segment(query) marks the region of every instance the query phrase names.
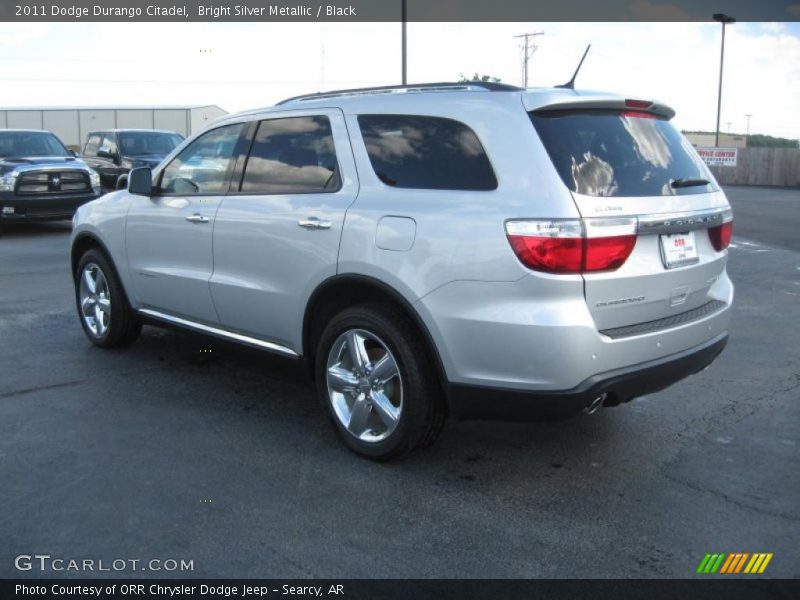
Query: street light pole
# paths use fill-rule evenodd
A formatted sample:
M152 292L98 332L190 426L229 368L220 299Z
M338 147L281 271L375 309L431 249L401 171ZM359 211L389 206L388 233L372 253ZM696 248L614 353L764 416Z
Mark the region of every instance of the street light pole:
M407 85L407 0L402 0L402 73L402 85Z
M721 53L720 56L720 71L719 80L717 113L715 137L715 147L719 147L719 137L721 110L721 102L724 58L725 34L725 28L726 24L732 24L736 22L736 19L727 15L720 13L716 13L712 16L715 21L722 23Z

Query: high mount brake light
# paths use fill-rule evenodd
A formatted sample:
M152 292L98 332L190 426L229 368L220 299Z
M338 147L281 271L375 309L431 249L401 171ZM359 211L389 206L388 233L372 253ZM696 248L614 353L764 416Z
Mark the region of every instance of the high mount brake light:
M637 220L633 218L600 218L580 220L514 220L506 222L506 232L510 245L521 262L526 266L534 270L556 274L574 274L614 270L622 266L630 255L636 243Z
M631 108L637 108L641 109L645 108L649 108L654 103L651 101L640 100L630 99L625 99L625 106Z

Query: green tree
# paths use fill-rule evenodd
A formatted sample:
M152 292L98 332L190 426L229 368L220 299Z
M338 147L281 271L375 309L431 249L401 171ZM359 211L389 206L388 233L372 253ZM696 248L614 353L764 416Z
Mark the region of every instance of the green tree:
M458 82L460 83L479 82L488 83L500 83L501 79L500 78L488 75L480 75L476 72L472 77L468 77L461 73Z
M796 139L792 139L760 134L752 134L747 137L747 147L773 147L796 148L800 147L800 141Z

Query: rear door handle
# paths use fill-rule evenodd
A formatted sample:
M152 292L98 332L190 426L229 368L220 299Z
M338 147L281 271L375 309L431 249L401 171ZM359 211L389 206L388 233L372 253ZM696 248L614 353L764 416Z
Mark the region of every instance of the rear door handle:
M195 223L209 223L209 218L202 215L198 213L195 213L185 218L187 221Z
M332 227L332 223L329 221L320 220L319 218L315 217L310 217L307 219L298 221L298 226L302 227L306 229L329 229Z

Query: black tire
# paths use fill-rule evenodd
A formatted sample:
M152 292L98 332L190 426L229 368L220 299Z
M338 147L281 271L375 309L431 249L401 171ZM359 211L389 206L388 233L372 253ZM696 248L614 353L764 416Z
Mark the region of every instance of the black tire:
M430 359L424 340L417 329L404 313L394 308L373 304L352 307L339 313L328 323L319 339L315 361L315 374L319 399L345 444L360 455L379 462L399 458L418 448L431 445L441 432L446 418L446 405L443 398L439 379ZM352 434L337 416L328 390L327 371L329 356L337 339L349 330L361 330L377 336L388 348L395 360L400 376L398 380L402 390L402 411L394 429L384 440L366 442Z
M117 348L127 346L137 339L141 331L141 324L136 318L130 306L115 270L110 261L100 249L89 249L80 258L74 279L76 304L79 320L86 335L93 344L103 348ZM87 267L95 266L100 269L107 284L110 301L110 315L105 330L98 334L91 329L84 318L81 306L81 279Z

